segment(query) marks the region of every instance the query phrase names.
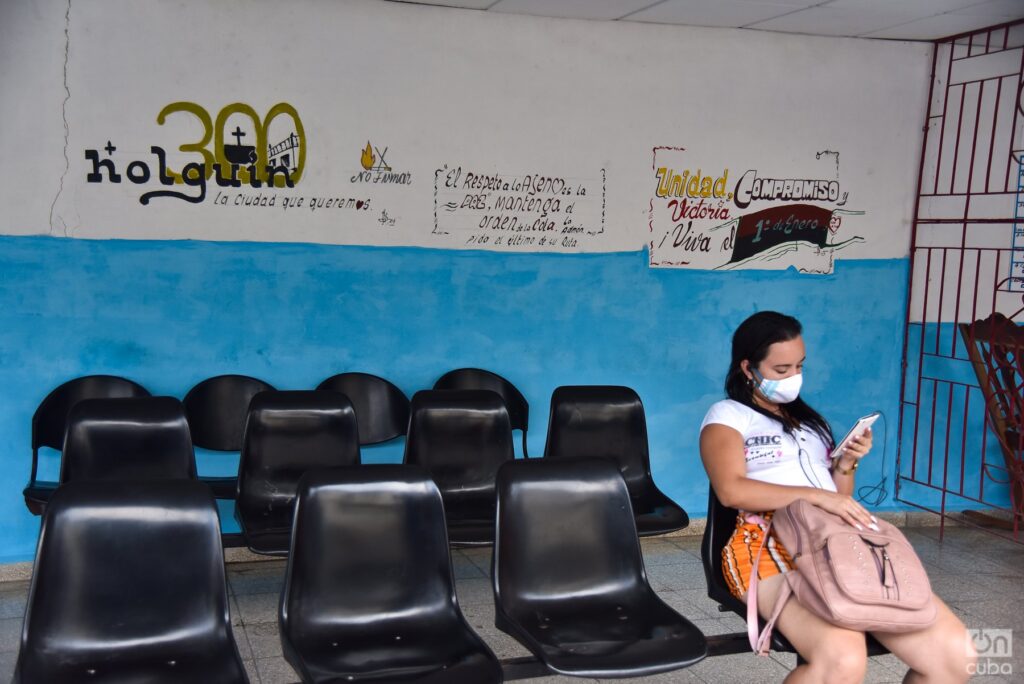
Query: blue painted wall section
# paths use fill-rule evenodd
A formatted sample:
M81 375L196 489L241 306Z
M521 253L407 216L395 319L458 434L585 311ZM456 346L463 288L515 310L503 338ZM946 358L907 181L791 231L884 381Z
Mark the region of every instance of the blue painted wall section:
M969 361L962 337L955 324L948 323L911 324L908 336L908 383L904 392L903 457L899 474L905 478L901 491L901 498L937 510L942 502L942 488L947 490L945 506L954 510L982 507L975 502L980 499L992 505L1009 509L1011 505L1005 462L992 428L986 424L985 403L974 369ZM919 383L917 369L920 364L923 369Z
M312 387L333 373L356 370L387 376L410 395L453 367L479 366L506 376L523 391L531 406L530 452L542 454L551 391L561 384L625 384L639 391L647 410L654 477L661 487L695 517L705 514L708 484L697 451L698 426L708 406L721 397L732 329L755 309L775 309L795 314L804 322L808 353L804 393L841 431L869 409L882 409L889 418L886 473L889 496L879 508L904 508L892 499L901 344L907 276L906 260L839 261L832 276L803 276L792 272L709 272L649 269L647 252L577 255L534 255L290 244L171 241L105 241L0 237L0 382L6 397L1 415L0 563L31 559L40 522L23 507L21 492L29 472L31 414L48 391L69 378L92 373L124 374L157 393L181 397L198 380L226 372L258 376L283 389ZM859 484L873 484L882 478L882 444L859 471ZM400 461L401 444L365 452L366 461ZM201 473L234 466L231 458L201 455ZM56 477L57 461L51 454L44 464L42 476Z

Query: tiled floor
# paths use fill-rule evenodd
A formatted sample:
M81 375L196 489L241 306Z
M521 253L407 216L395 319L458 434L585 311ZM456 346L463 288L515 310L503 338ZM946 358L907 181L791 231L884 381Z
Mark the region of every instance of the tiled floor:
M1012 629L1024 635L1024 548L968 528L947 528L944 542L938 543L938 528L904 529L925 563L935 590L970 628ZM299 680L282 655L277 629L277 604L284 571L284 561L229 564L229 588L235 636L253 684L274 684ZM707 635L743 631L744 621L731 614L724 614L705 596L705 582L699 558L699 536L643 540L643 549L650 583L669 604L695 623ZM452 550L459 602L469 622L502 659L529 653L510 637L498 631L493 624L493 605L489 577L490 549ZM766 659L744 653L707 659L690 668L662 675L630 681L658 683L681 682L710 683L781 682L795 663L795 656L777 653ZM28 582L0 583L0 681L9 681L14 666ZM996 668L1012 668L1011 675L978 675L974 681L989 684L1021 681L1024 676L1024 640L1017 644L1016 657L990 659ZM900 682L907 669L894 655L871 658L866 682ZM529 682L587 682L592 680L564 677L546 677Z

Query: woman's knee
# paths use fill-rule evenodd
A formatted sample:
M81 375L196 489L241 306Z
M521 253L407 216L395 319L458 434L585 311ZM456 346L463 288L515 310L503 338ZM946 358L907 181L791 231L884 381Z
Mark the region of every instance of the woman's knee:
M967 681L976 671L978 654L972 639L962 623L957 621L943 630L936 645L936 653L941 655L934 662L945 671L934 673L941 677L943 681L960 682Z
M831 637L819 640L813 652L806 657L812 667L828 673L828 681L837 683L860 682L864 679L867 667L867 652L863 634L843 632Z

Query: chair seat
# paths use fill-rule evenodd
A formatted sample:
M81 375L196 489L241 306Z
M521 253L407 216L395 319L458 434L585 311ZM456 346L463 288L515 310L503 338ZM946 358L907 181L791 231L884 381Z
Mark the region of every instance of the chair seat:
M41 515L45 508L48 501L57 487L57 482L41 481L37 480L34 484L26 487L23 491L24 500L31 513L35 515Z
M255 553L266 555L281 556L288 555L290 547L291 528L281 528L279 529L264 529L257 532L248 532L243 535L247 543L248 548Z
M308 644L301 647L308 682L368 681L381 682L415 681L419 684L450 682L457 684L464 682L501 682L501 665L490 655L479 639L466 628L438 625L437 629L425 634L403 632L392 636L369 633L355 644L348 634L339 636L336 641L321 636L320 644Z
M689 523L688 516L684 510L655 487L652 482L651 488L639 496L631 498L638 535L643 536L648 536L664 534L686 528Z
M140 657L136 654L123 654L123 657L111 658L106 653L92 660L83 654L81 659L62 658L57 666L46 671L50 682L75 682L98 681L111 684L133 684L139 682L150 684L179 684L186 681L203 682L222 682L226 684L248 684L249 680L240 659L223 657L220 644L216 644L217 653L204 653L198 648L182 651L179 658L162 654L158 657ZM17 672L14 681L29 684L27 680L20 679Z
M707 640L698 628L666 605L652 593L645 596L627 598L617 601L606 598L589 597L584 600L565 600L551 604L549 610L536 605L528 612L513 618L514 624L499 617L495 620L498 627L516 637L553 671L563 674L590 677L617 677L650 675L693 665L707 655Z

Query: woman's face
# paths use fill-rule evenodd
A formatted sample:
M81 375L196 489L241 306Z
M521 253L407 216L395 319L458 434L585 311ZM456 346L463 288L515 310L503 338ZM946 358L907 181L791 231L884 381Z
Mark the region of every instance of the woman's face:
M802 336L798 336L791 340L774 343L770 345L766 356L757 367L758 372L766 379L775 380L783 379L801 373L805 357L805 348ZM754 379L748 361L742 361L742 368L747 378Z

